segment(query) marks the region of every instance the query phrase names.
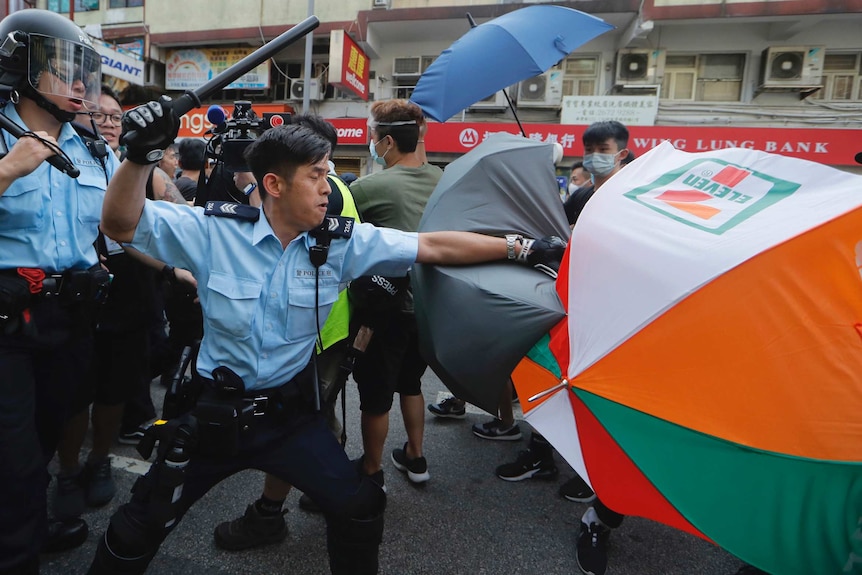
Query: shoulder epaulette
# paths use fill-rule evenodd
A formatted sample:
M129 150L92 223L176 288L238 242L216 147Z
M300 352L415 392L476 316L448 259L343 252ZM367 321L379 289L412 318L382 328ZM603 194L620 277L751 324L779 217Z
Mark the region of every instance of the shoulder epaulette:
M319 227L310 232L312 236L317 237L323 235L327 235L331 238L333 237L348 238L352 236L353 231L355 224L354 218L339 216L327 216Z
M205 215L210 216L224 217L243 220L251 222L256 222L260 217L260 210L259 208L248 205L224 201L208 201L205 205Z

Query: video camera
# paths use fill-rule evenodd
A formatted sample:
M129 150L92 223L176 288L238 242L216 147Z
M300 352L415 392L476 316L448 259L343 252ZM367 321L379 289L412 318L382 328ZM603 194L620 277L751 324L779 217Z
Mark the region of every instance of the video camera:
M281 125L289 124L291 115L287 113L264 113L263 118L259 118L252 109L250 101L235 101L232 116L228 119L220 106L211 106L207 112L207 118L214 126L210 131L212 138L208 140L206 152L207 156L222 164L231 172L238 172L249 171L243 155L247 146L269 128Z

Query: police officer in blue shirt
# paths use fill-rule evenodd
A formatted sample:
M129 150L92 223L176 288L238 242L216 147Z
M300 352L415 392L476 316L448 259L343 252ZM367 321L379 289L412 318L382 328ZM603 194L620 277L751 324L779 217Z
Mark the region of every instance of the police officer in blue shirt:
M0 145L0 234L0 573L38 573L38 555L45 547L49 529L46 512L47 468L67 415L66 408L89 367L94 302L103 294L109 275L99 267L94 245L107 180L117 165L113 155L99 155L94 133L85 138L69 124L78 117L87 120L87 110L98 111L101 80L100 58L81 29L61 15L43 10L22 10L0 21L0 96L4 121ZM80 519L68 524L51 523L50 550L79 545L87 537L87 524ZM65 167L66 173L48 164L48 160Z
M283 479L309 495L324 512L327 522L327 546L332 574L377 574L385 498L382 488L357 470L315 409L316 384L313 365L315 338L338 294L338 284L364 275L404 276L414 261L433 264L467 264L504 258L523 259L527 263L556 259L558 262L565 244L510 240L463 232L408 233L356 223L352 219L325 217L330 189L327 178L330 143L304 126L290 125L270 129L247 147L245 158L261 189L262 209L226 202L209 202L204 208L144 201L147 162L158 161L159 154L176 136L179 121L166 97L131 110L123 117L124 139L130 152L108 187L103 214L103 232L167 263L192 271L197 280L205 325L192 379L197 386L191 415L180 417L172 438L174 447L162 449L162 455L138 483L129 502L113 515L109 528L101 540L89 573L110 575L143 573L163 540L189 507L219 481L243 469L257 468ZM171 445L171 436L159 429L162 444ZM181 497L172 499L182 481Z

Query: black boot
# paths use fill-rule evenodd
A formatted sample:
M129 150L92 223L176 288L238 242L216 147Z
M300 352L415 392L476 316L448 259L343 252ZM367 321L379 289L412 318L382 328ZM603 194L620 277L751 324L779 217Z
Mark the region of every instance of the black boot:
M384 515L382 513L370 519L331 520L327 522L327 545L330 562L330 568L332 575L377 575L379 566L378 559L379 546L382 540L384 525Z
M78 518L65 521L55 520L49 520L48 531L48 535L42 552L49 553L60 552L78 547L84 543L88 535L88 527L86 523L83 519Z

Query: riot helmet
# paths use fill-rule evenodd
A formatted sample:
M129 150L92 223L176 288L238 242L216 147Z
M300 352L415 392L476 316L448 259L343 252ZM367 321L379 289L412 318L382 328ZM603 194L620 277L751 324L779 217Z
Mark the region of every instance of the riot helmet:
M98 110L101 85L101 61L88 36L71 20L54 12L38 9L26 9L12 13L0 22L0 97L15 101L16 93L30 98L62 122L73 121L75 113L61 109L44 96L55 96L68 99L84 112Z

